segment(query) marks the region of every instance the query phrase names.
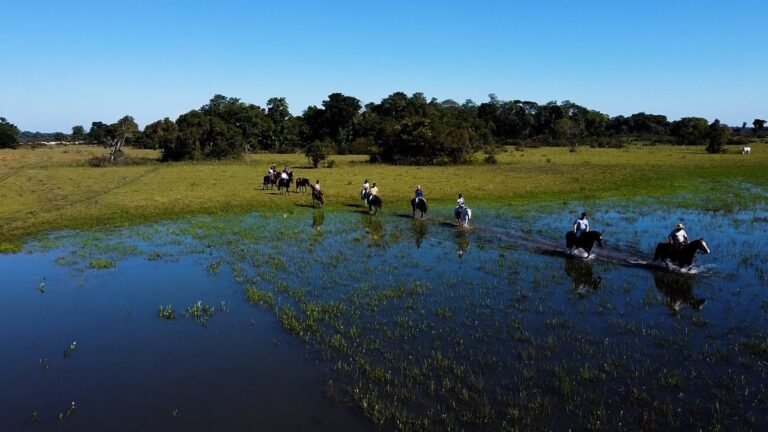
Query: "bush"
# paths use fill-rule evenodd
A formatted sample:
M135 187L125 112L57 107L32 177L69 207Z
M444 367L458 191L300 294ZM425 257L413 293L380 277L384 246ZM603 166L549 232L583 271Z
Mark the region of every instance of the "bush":
M492 154L488 154L484 159L484 162L487 164L497 164L498 161L497 160L496 156Z

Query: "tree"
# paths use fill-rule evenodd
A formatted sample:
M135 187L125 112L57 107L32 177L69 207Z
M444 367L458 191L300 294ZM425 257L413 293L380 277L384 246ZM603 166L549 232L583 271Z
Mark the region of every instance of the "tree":
M709 142L706 148L707 153L724 153L724 146L730 132L730 128L726 125L722 125L718 119L716 119L708 126L708 138Z
M18 137L20 132L18 128L13 124L7 121L5 117L0 117L0 148L17 148L19 141Z
M754 119L753 123L753 127L754 127L753 131L756 135L765 128L766 120L758 119Z
M113 162L121 151L122 146L125 144L126 140L137 134L139 131L138 126L134 121L133 117L126 115L115 123L109 126L106 135L110 145L110 153L109 151L110 162Z
M109 125L99 121L97 122L92 122L92 125L88 133L88 139L93 143L103 145L108 143L107 134L109 129Z
M70 138L73 143L82 142L85 138L85 132L84 127L80 125L77 125L72 127L72 133L70 137Z
M314 141L313 143L308 146L305 150L305 155L307 156L314 168L317 168L322 161L326 159L330 153L331 145L327 142Z
M670 132L677 140L679 144L686 145L691 145L696 146L708 144L709 127L706 119L697 117L685 117L671 124Z
M144 143L144 148L157 149L162 149L173 146L178 136L178 126L167 117L162 120L157 121L146 126L143 131Z

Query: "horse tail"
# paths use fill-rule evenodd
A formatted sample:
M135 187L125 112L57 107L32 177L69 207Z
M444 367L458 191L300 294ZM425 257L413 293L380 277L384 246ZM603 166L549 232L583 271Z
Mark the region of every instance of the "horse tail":
M655 261L659 260L660 257L661 259L662 252L663 246L664 248L664 243L659 243L656 248L655 251L653 259L653 261Z

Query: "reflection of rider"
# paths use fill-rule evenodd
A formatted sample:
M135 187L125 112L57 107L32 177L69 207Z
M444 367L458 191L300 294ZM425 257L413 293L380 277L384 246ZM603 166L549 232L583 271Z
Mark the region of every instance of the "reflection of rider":
M688 239L687 234L684 230L684 226L682 223L678 223L675 228L668 236L668 242L672 244L674 248L679 249L684 245L688 243Z
M468 250L470 246L470 242L468 237L465 233L458 229L455 235L455 241L457 248L457 255L459 258L463 258L464 253Z
M574 222L573 229L576 235L576 238L579 238L583 232L589 232L589 223L587 219L587 213L582 211L581 217Z
M457 206L454 211L455 218L457 223L459 223L460 216L463 209L465 205L465 202L462 194L460 192L458 195L457 202Z

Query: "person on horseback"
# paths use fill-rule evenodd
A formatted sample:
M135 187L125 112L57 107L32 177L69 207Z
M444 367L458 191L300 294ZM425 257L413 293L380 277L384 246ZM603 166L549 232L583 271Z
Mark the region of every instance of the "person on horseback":
M378 195L378 188L375 182L374 182L370 190L369 198L373 196Z
M575 221L573 226L573 230L576 235L576 238L579 238L583 232L589 232L589 223L587 219L587 213L582 211L580 218Z
M420 199L426 202L426 201L423 196L423 192L420 186L421 185L417 185L415 192L415 199L414 203L418 204L418 200L420 200Z
M684 225L679 222L673 230L668 236L668 242L672 244L675 249L679 249L688 243L688 238L687 234L684 230Z
M317 190L319 192L321 188L320 187L320 180L318 180L320 179L316 180L316 183L314 187L316 191Z
M460 192L458 195L457 202L457 206L454 211L456 222L458 225L460 218L461 212L463 209L465 205L465 201L462 194Z
M281 176L282 179L287 180L289 179L288 171L287 170L287 166L286 169L282 171Z
M367 200L370 189L370 185L368 181L368 179L365 179L363 184L362 186L361 195L361 199L363 200Z

